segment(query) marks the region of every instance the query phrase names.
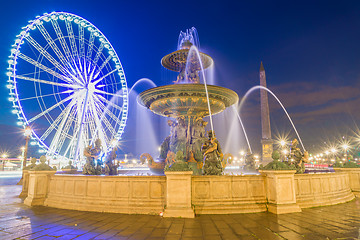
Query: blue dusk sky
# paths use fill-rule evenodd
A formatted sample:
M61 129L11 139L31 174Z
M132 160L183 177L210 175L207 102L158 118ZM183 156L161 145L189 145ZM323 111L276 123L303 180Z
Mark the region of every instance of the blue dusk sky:
M328 144L343 136L355 134L360 122L360 43L360 1L177 1L127 1L57 0L31 1L25 0L11 1L1 0L0 21L2 33L0 40L0 65L3 87L0 88L0 151L8 150L15 156L24 142L22 131L16 124L16 115L12 114L6 86L6 76L7 60L16 36L27 22L46 12L61 11L73 13L87 19L103 32L115 49L125 70L128 88L141 78L149 78L159 86L171 83L160 63L161 57L176 50L179 32L196 26L200 41L200 50L213 57L214 61L215 84L230 88L238 93L240 99L251 86L259 85L259 67L262 60L266 73L268 86L279 98L287 109L295 124L306 148L311 151L317 146ZM241 112L242 117L254 150L259 151L261 134L259 92L250 95ZM295 136L290 124L276 101L269 95L270 115L273 138L286 134L290 137ZM137 141L131 129L135 121L129 121L124 136L124 144L131 144ZM160 130L159 141L167 134ZM124 146L125 152L131 151L131 147ZM141 86L138 91L143 90L151 86ZM244 138L241 144L240 148L244 146Z

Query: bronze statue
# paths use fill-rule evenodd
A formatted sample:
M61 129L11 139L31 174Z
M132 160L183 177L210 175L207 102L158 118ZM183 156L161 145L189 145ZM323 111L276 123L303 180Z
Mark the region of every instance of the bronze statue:
M100 175L102 171L101 162L100 158L99 160L98 158L101 152L101 140L99 139L98 138L95 142L95 147L92 148L91 145L90 145L84 149L84 155L86 158L86 163L83 168L83 174L88 175ZM95 159L97 159L96 167L95 165Z
M254 155L249 151L246 155L245 158L245 163L244 170L247 171L254 171L256 170L255 159Z
M202 148L202 152L204 157L203 164L203 174L206 175L221 175L223 170L221 162L222 156L223 158L222 153L220 145L213 132L211 129L208 133L208 140L203 144Z
M118 162L116 165L114 162L117 156L116 152L117 150L116 146L115 148L113 148L109 155L107 155L105 163L105 167L104 169L105 175L117 175L118 173L117 169L119 166Z
M296 169L296 173L304 173L305 169L304 163L309 161L308 158L309 157L308 152L305 151L304 154L301 152L300 148L297 147L298 143L298 140L296 139L295 138L292 142L290 150L290 154L288 156L288 162L286 162L290 165L293 165Z

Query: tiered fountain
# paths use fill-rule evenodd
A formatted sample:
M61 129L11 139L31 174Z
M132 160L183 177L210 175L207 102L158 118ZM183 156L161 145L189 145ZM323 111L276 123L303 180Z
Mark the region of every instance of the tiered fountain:
M149 167L154 172L162 172L166 163L171 163L174 159L174 155L179 151L183 152L186 161L196 163L196 169L193 169L195 173L200 173L204 158L201 149L205 141L208 140L205 129L207 122L202 119L210 114L211 129L213 130L211 115L219 113L223 111L228 107L238 102L238 95L233 91L223 87L206 84L206 80L203 71L213 65L213 59L209 56L197 50L194 39L192 30L184 32L180 32L178 50L169 54L162 58L161 63L165 68L179 73L177 79L174 84L151 88L139 94L139 102L156 114L172 119L167 121L170 127L170 134L165 139L161 145L160 150L160 156L154 161L149 154L142 155L143 160L145 158L149 160ZM200 83L200 79L199 74L202 74L204 84Z

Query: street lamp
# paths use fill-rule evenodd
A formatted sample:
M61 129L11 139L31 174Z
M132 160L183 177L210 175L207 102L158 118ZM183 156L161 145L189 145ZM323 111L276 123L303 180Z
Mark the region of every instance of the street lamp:
M31 130L30 126L26 126L24 132L25 139L26 141L25 146L23 152L23 159L22 170L24 171L25 166L26 168L26 164L28 149L28 144L31 137L32 130ZM18 183L18 185L21 185L23 183L24 173L25 172L22 172L22 177Z
M343 144L342 147L344 149L345 155L345 160L347 161L348 160L347 157L348 153L347 155L347 149L348 151L349 145L347 144Z
M6 156L8 155L4 153L4 155L3 153L1 157L3 158L2 164L3 166L2 167L4 172L5 168L5 161L8 156Z
M25 139L26 140L23 159L23 168L22 166L23 170L26 166L27 155L28 149L28 144L31 137L31 130L30 126L26 126L24 133Z

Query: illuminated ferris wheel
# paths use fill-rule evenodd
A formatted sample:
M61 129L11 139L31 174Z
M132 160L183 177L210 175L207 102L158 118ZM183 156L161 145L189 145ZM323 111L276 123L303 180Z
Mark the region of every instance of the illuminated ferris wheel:
M79 160L84 147L94 143L97 139L101 140L103 152L108 152L119 141L126 125L128 105L128 92L125 74L118 56L110 43L100 30L88 21L74 14L63 12L53 12L38 17L23 28L12 47L10 56L8 61L9 65L7 73L8 79L7 87L10 95L9 99L13 104L12 112L18 116L18 125L31 126L33 135L38 144L47 155L61 158Z

